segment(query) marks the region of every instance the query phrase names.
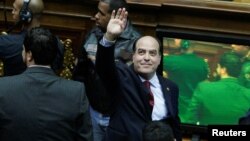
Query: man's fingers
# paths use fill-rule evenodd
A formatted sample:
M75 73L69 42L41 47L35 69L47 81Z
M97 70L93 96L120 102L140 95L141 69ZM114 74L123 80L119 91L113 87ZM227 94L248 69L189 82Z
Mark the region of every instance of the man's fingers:
M123 8L122 7L119 19L122 20L127 17L125 16L127 15L125 15L127 11L125 10L127 9Z
M128 12L126 11L124 11L123 17L120 19L124 21L125 20L127 20Z
M123 9L119 8L116 14L116 18L115 16L116 19L120 19L122 11L122 10Z
M115 17L115 10L113 10L111 15L111 19L114 19Z
M114 10L113 10L111 15L111 19L117 19L124 20L124 18L127 18L128 13L125 8L119 8L117 12Z

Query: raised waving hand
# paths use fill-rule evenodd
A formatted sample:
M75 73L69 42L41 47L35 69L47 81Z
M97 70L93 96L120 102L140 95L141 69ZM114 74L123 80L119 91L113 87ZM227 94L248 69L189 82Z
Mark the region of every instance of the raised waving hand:
M120 36L120 35L124 30L126 26L127 19L128 13L125 8L119 8L117 12L114 10L112 11L111 18L107 26L107 30L105 34L105 38L110 41L112 41L116 40L116 38Z

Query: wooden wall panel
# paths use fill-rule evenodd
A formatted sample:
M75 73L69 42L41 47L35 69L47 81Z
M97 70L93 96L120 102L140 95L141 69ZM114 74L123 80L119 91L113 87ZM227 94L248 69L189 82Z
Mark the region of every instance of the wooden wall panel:
M218 2L216 6L214 2L203 2L203 3L196 1L190 3L190 1L166 0L166 3L162 4L161 12L160 12L163 18L159 18L159 25L165 26L176 27L180 27L190 29L195 29L207 31L219 32L233 34L240 34L249 36L250 26L249 24L250 20L250 13L249 6L241 5L231 5Z
M129 16L136 28L144 35L156 35L156 29L160 28L165 29L176 29L193 31L194 30L203 32L219 33L227 35L236 35L245 38L250 38L250 7L246 5L233 3L210 1L206 1L188 0L190 1L182 0L127 0L130 7ZM97 6L98 0L45 0L45 9L42 21L42 25L50 29L62 39L69 38L73 41L73 45L72 45L75 55L79 55L80 49L85 36L94 24L93 16L94 16L97 10ZM5 8L7 12L8 23L13 25L11 13L12 5L13 0L7 0ZM4 10L3 5L0 5L0 30L5 29L4 20ZM212 49L207 48L208 52Z

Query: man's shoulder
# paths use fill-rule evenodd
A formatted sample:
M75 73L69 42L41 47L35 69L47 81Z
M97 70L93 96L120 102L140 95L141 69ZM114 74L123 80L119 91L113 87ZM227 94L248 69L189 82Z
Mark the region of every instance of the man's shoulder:
M98 27L97 26L93 27L87 34L86 33L85 40L88 39L93 36L97 37L98 36L102 36L104 34L103 31Z
M164 55L164 57L163 58L165 62L175 62L180 60L184 60L183 59L181 55L172 54L168 54L170 55ZM185 58L185 60L186 60L186 59Z
M14 44L21 44L23 41L25 36L23 35L25 34L20 34L22 33L18 34L14 34L2 35L0 37L0 43L4 45L5 44L11 43Z
M220 80L216 81L212 81L206 80L208 81L203 81L199 83L199 86L205 86L203 87L209 86L210 87L214 85L217 86L215 85L220 85L221 83L221 81Z
M18 83L22 84L22 83L24 79L23 80L23 75L21 74L17 74L19 75L7 76L0 77L0 84L1 88L7 88L9 85L11 87L15 85L13 84L18 84Z
M77 81L73 80L70 80L59 77L60 79L60 84L64 85L66 87L81 88L85 87L84 86L84 83L82 82Z
M2 35L0 37L0 54L2 58L9 58L13 56L13 54L21 53L22 49L22 46L25 35L25 32L22 32L18 34L14 34Z
M219 80L220 81L210 81L207 80L200 82L197 87L198 89L199 87L199 90L204 92L208 92L208 93L212 91L219 91L224 89L226 85L225 84L225 83Z
M121 35L122 38L138 38L142 36L138 29L137 29L133 26L131 21L129 19L125 30Z
M77 97L85 94L85 86L83 82L78 82L73 80L63 79L65 78L60 78L59 81L57 81L52 89L59 90L57 91L61 93L62 94L66 94L67 96L70 92L70 94L72 97L78 96Z
M128 33L132 35L134 37L138 38L142 36L140 32L139 33L138 29L131 25L128 29Z
M176 83L171 80L160 75L158 75L158 79L159 79L161 84L162 83L164 82L168 87L172 87L177 88L178 86Z
M65 78L61 76L60 76L57 74L52 74L54 75L49 75L46 77L52 77L50 78L55 80L55 82L60 82L58 83L65 84L63 83L67 84L70 84L79 85L83 83L84 82L81 82L74 80L70 78L68 79L69 78ZM45 75L47 75L46 73Z
M100 38L103 34L103 32L97 27L92 28L90 31L89 31L85 37L84 44L83 45L86 49L88 45L88 44L95 45L97 45L98 39L96 38Z

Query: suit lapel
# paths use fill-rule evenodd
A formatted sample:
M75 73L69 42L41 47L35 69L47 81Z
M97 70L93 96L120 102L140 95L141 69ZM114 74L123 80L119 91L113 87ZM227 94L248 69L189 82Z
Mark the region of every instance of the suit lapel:
M171 94L170 89L167 85L166 79L165 81L164 78L158 75L157 74L160 83L162 87L162 90L165 101L165 103L167 107L168 112L168 116L170 115L174 115L173 108L171 102Z
M149 100L149 90L146 88L141 80L134 70L133 67L133 65L130 65L130 69L133 73L136 78L137 83L135 83L139 86L135 86L141 91L139 93L140 97L140 101L142 101L144 106L145 106L146 115L147 119L153 120L152 119L152 108L150 107Z

